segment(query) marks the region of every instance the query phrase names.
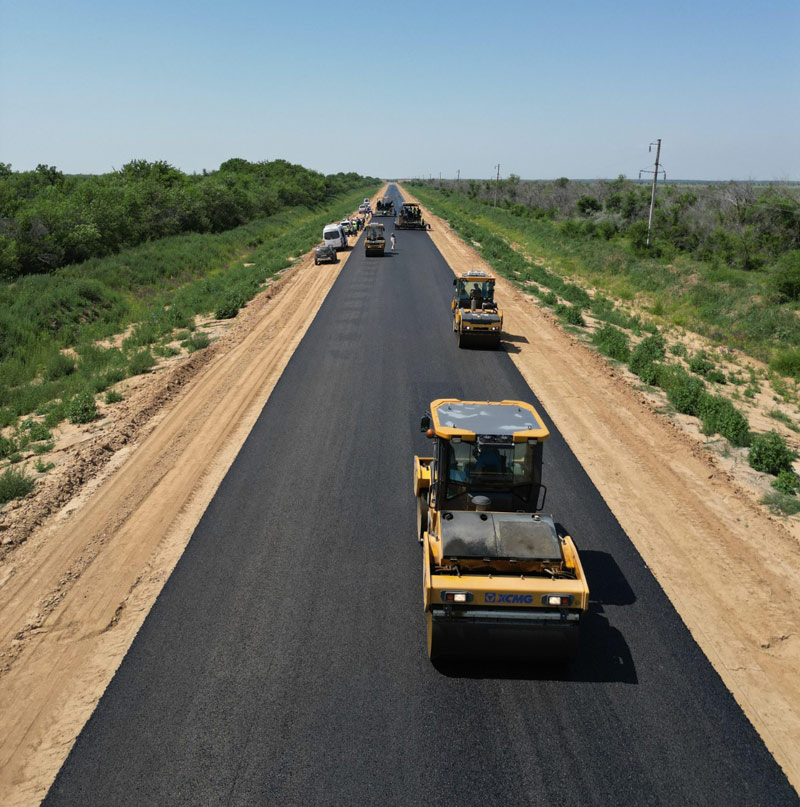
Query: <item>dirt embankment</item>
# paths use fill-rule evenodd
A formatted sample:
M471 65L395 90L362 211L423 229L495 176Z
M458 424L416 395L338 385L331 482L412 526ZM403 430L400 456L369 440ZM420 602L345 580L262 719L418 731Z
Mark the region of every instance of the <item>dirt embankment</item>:
M123 405L108 410L102 423L71 430L60 448L67 454L50 480L28 499L3 511L4 558L0 567L0 707L0 803L11 806L39 804L186 545L196 525L346 260L337 264L316 266L310 253L239 313L234 325L210 347L134 381Z
M800 544L778 519L771 516L737 483L722 464L678 424L655 411L652 401L599 355L562 330L556 319L505 279L497 279L497 296L504 315L505 347L677 609L682 618L795 787L800 788L800 602ZM444 222L423 207L425 217L432 225L431 238L455 271L477 268L492 272L491 267ZM413 202L415 198L403 188L403 195Z

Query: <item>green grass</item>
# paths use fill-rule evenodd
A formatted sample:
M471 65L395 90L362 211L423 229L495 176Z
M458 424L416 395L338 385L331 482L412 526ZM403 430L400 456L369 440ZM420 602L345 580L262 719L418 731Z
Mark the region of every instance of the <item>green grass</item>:
M767 494L762 498L762 503L766 505L775 513L781 515L792 515L800 513L800 499L796 496L786 494L779 491L775 491Z
M153 359L149 349L177 329L194 329L194 316L231 312L230 301L243 305L261 290L265 282L290 265L290 257L303 254L319 241L322 226L352 211L375 187L369 184L314 210L299 206L222 233L180 235L149 242L108 257L61 268L52 274L24 276L12 283L0 284L0 427L14 424L18 418L40 410L50 428L67 414L53 402L70 400L83 391L101 392L123 378L148 370L143 354ZM120 333L131 325L135 326L120 348L99 347L96 343ZM78 358L63 354L64 348L73 348Z
M26 474L24 469L19 470L12 468L7 468L0 476L0 506L1 506L12 500L24 497L33 490L35 483L33 479Z
M695 260L685 255L660 258L637 254L626 237L603 238L589 237L581 227L566 227L547 219L517 215L513 210L493 207L459 194L444 195L429 187L413 185L413 193L436 214L447 220L462 237L481 243L480 252L503 275L515 281L515 269L523 279L528 278L576 304L581 304L564 294L563 287L576 296L571 278L599 290L602 296L622 300L638 300L667 324L688 328L719 344L738 348L750 355L769 362L774 371L800 378L800 319L795 315L796 302L782 302L774 292L769 271L751 271ZM592 313L604 320L625 327L617 311L592 304ZM548 268L529 263L507 245L513 242L527 255L544 258Z

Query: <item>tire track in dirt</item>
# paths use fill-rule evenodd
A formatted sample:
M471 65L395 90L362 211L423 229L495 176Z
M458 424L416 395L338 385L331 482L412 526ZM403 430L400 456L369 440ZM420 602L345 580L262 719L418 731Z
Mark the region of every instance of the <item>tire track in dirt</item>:
M800 665L800 548L791 534L752 500L700 445L664 416L655 413L650 402L600 356L560 328L556 319L504 278L497 277L497 292L504 319L507 351L669 597L673 605L796 789L800 787ZM434 225L430 237L455 272L479 267L497 276L490 266L443 221L424 208L425 218ZM404 197L416 201L404 188Z
M344 264L316 268L310 253L278 282L244 308L233 330L201 357L196 354L159 384L148 410L135 411L112 442L105 436L81 451L70 484L54 505L33 511L23 529L44 524L8 557L0 588L0 716L5 731L0 742L0 800L5 805L39 804L188 542L192 532ZM105 463L109 465L74 510L50 515Z

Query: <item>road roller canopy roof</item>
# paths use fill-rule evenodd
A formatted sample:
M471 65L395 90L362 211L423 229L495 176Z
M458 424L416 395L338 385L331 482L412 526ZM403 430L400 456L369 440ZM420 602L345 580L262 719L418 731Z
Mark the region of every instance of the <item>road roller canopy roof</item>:
M495 280L495 277L481 270L468 270L457 275L458 278L468 281L473 280L479 282L491 280Z
M477 401L462 401L455 399L437 399L431 403L432 426L437 437L446 439L459 438L468 441L487 436L510 437L516 442L524 442L531 439L544 440L550 435L541 418L532 405L520 401L504 400L499 402Z

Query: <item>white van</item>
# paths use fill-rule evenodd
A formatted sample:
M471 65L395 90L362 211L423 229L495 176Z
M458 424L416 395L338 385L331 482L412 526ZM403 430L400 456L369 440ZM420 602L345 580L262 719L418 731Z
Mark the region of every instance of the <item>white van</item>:
M332 223L324 227L323 232L323 243L331 246L337 250L346 249L348 245L347 238L341 225L337 223Z

